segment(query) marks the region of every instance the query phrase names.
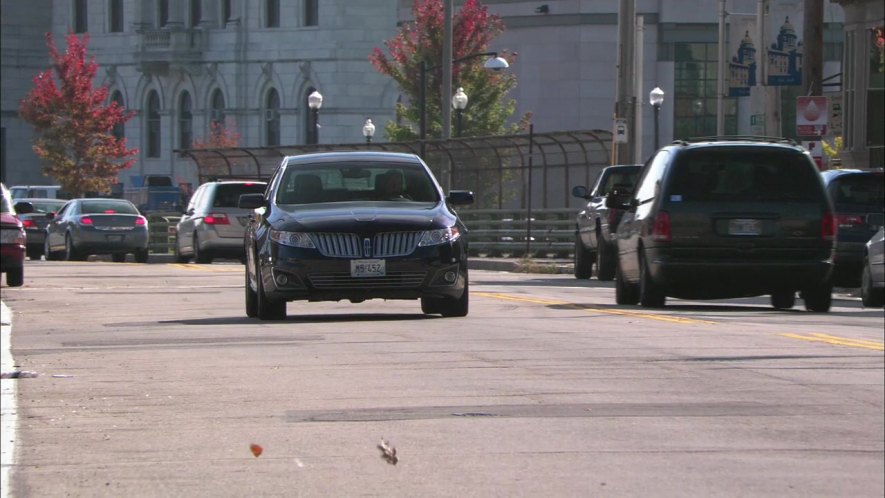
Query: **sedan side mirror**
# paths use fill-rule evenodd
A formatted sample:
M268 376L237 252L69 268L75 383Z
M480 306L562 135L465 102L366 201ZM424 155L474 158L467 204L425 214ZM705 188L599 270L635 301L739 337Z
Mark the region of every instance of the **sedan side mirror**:
M572 192L572 196L584 199L588 199L588 191L586 187L582 185L573 187Z
M452 205L466 205L474 203L474 195L472 191L466 191L454 190L449 192L446 202Z
M244 194L240 195L238 203L238 208L249 209L254 209L259 208L264 206L266 201L264 195L260 193L254 193L250 194Z

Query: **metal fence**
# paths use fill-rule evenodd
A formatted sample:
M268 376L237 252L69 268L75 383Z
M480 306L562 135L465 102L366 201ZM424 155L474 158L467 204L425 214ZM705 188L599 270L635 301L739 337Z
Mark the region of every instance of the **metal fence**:
M611 153L611 133L604 130L590 130L460 138L406 142L384 142L214 149L189 149L176 151L193 160L197 168L199 183L221 178L269 178L284 156L326 151L371 150L409 152L422 155L446 190L456 189L473 191L477 200L475 209L550 209L577 207L580 203L570 197L571 187L579 184L588 185L602 168L610 164Z

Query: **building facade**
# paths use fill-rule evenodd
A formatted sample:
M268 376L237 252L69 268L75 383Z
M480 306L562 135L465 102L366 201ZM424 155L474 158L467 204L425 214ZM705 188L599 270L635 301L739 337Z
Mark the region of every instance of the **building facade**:
M363 140L361 130L367 117L377 125L376 141L383 140L384 123L395 118L394 107L402 97L393 81L375 71L367 59L373 48L382 47L411 16L413 0L41 0L29 3L2 0L2 177L7 184L45 183L39 162L30 149L33 129L17 117L18 102L26 95L34 75L49 66L43 34L51 31L61 47L67 30L90 34L89 52L101 66L95 84L109 86L109 97L138 112L122 129L114 130L140 151L136 165L120 174L120 181L128 186L145 174L171 174L182 183L196 182L192 163L174 152L207 137L212 122L224 123L240 134L240 146L268 147L309 143L355 143ZM520 54L509 70L516 74L518 85L510 95L517 103L516 117L530 111L536 132L612 129L617 74L619 2L488 0L482 2L503 20L507 30L490 47ZM634 28L637 42L636 91L637 161L651 154L654 141L653 110L647 103L648 91L657 86L666 91L660 114L660 142L691 136L716 134L718 0L636 0L636 13L644 21ZM842 8L827 0L825 11L825 73L839 73L842 54ZM726 133L750 133L750 118L741 97L725 99ZM755 12L757 0L729 0L733 12ZM322 107L313 115L307 97L316 90L323 95ZM787 123L779 134L790 135ZM791 99L781 99L786 109Z

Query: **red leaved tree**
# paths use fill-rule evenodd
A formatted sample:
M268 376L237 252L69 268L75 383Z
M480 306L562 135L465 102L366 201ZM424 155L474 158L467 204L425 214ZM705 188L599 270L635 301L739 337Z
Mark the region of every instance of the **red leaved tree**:
M203 139L195 139L193 143L193 149L219 149L234 148L239 146L240 135L236 130L235 126L229 119L224 122L213 120L210 124L208 136ZM223 157L213 153L198 154L198 171L201 179L219 177L232 174L231 165Z
M19 111L21 118L35 127L37 134L33 147L34 152L46 162L44 173L58 182L64 190L76 197L88 192L108 193L115 182L118 172L131 166L138 149L126 149L126 138L116 138L112 132L115 126L126 122L136 114L124 109L115 102L107 103L108 87L93 88L93 82L98 66L93 57L87 60L88 34L81 39L70 32L66 38L67 48L63 54L58 51L51 33L47 33L46 39L52 64L51 68L38 74L33 80L34 86L20 104Z
M425 103L428 137L441 137L442 48L444 25L444 9L442 0L415 0L413 7L414 23L404 23L397 36L384 42L390 56L384 54L381 49L375 48L369 58L376 70L394 79L410 101L409 106L399 103L396 110L398 121L410 121L416 130L420 119L420 75L422 62L435 69L428 71ZM524 116L519 124L509 127L504 124L515 112L515 101L504 101L507 93L516 86L516 77L509 71L492 72L483 68L486 57L476 57L454 64L452 68L453 88L462 87L469 97L469 104L463 115L465 135L483 135L513 133L527 126L529 115ZM453 13L452 56L454 60L489 51L490 42L504 31L504 24L498 16L489 14L488 9L477 0L466 0L458 11ZM418 135L408 123L401 124L390 122L386 125L387 139L395 141L414 140ZM512 65L516 59L516 53L499 53ZM452 96L447 96L444 102L450 102Z

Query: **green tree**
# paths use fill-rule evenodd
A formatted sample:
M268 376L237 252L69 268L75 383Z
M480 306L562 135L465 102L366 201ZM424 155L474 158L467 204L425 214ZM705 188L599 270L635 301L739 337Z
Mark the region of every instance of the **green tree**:
M136 115L112 101L107 103L108 87L93 88L93 82L98 66L93 57L87 59L86 50L89 35L84 35L82 40L72 33L66 36L67 49L62 55L58 50L50 32L46 36L52 67L38 74L33 80L34 86L20 103L19 112L22 119L34 126L37 134L33 147L34 152L45 161L44 173L58 182L64 190L76 197L88 192L108 193L116 180L118 172L131 166L138 149L126 149L126 139L113 136L114 126L124 123Z
M386 137L392 141L410 141L419 137L421 66L423 62L434 69L427 71L426 107L427 137L432 138L442 136L441 122L442 54L444 23L444 10L442 0L416 0L413 9L414 23L404 23L399 33L384 43L390 55L385 55L380 48L375 48L369 58L376 70L394 79L409 100L408 104L398 103L396 109L397 122L388 122L385 126ZM453 65L452 70L453 88L462 87L469 97L469 103L463 114L463 135L487 135L516 133L527 128L530 114L526 114L518 123L507 126L506 122L515 112L516 101L504 99L508 92L517 85L516 77L509 71L493 72L483 68L484 59L478 56ZM460 9L453 14L452 56L454 60L489 51L489 43L505 30L500 17L488 13L488 9L477 0L466 0ZM512 64L516 61L517 54L502 52L500 56ZM447 96L445 102L450 102L451 96Z

